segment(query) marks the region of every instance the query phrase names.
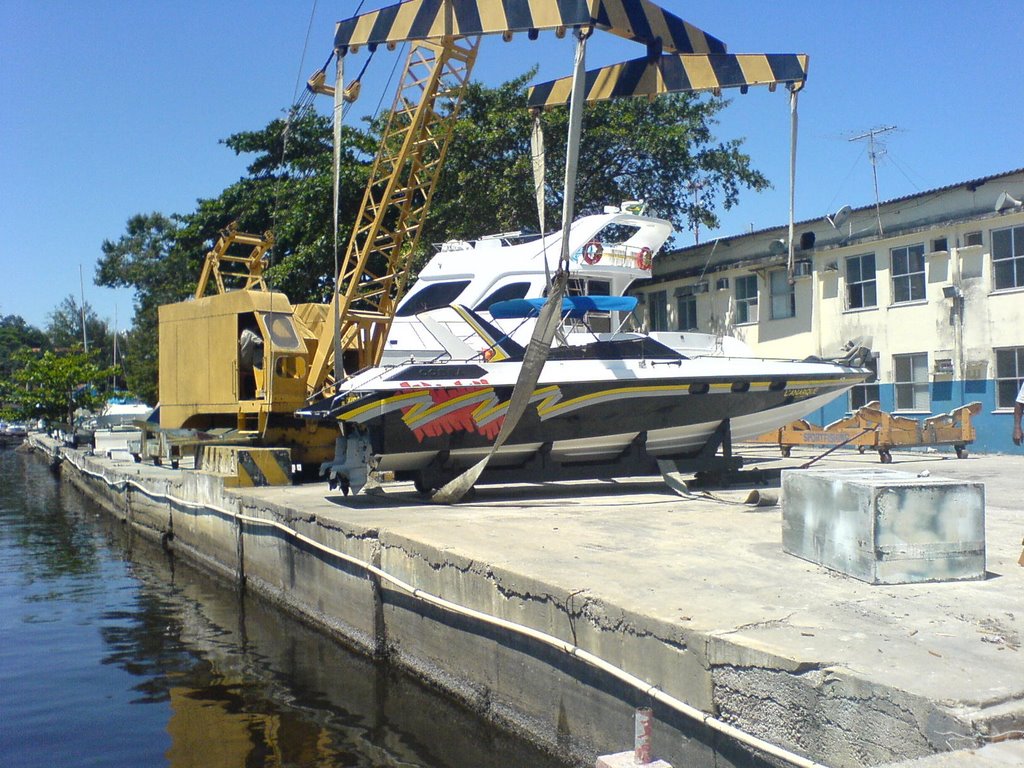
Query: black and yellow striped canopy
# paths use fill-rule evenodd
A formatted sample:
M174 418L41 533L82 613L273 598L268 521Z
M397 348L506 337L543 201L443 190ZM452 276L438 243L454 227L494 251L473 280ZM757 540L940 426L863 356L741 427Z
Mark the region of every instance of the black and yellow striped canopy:
M724 53L726 48L723 42L666 11L649 0L406 0L393 5L346 19L336 24L335 47L343 55L352 48L364 45L395 44L410 40L437 39L447 36L463 37L482 34L528 32L532 35L541 30L592 26L649 46L658 46L667 53Z
M586 72L585 99L590 102L630 96L651 96L672 92L717 91L724 88L740 88L745 91L749 86L768 85L771 89L780 84L791 86L795 90L802 88L807 76L808 57L804 54L688 54L684 55L665 55L652 63L642 58ZM529 89L528 106L542 108L568 104L573 78L567 77L534 86Z

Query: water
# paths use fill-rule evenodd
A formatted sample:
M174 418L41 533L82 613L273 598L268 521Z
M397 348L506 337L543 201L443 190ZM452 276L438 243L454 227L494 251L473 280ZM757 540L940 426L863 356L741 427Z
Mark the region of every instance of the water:
M332 766L400 766L432 768L527 766L557 768L557 763L391 669L377 666L273 609L192 568L136 536L52 475L44 463L29 454L0 449L0 764L12 768L69 766L206 768Z

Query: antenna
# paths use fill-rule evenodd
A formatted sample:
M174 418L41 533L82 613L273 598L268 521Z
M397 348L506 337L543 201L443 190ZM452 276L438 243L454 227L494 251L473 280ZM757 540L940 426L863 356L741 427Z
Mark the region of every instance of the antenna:
M80 262L80 286L81 306L80 310L81 318L83 345L84 353L88 354L89 349L86 322L86 306L84 296L84 281L82 265Z
M876 150L876 144L875 137L896 130L896 126L890 125L871 129L859 135L850 138L849 141L857 141L867 139L869 143L869 149L868 153L871 164L874 184L876 215L878 226L879 236L884 235L880 214L879 196L877 174L877 158L886 153L883 145L879 144Z
M844 205L833 216L825 216L834 229L839 230L844 226L849 219L853 210L850 205Z
M700 228L699 220L696 215L699 200L698 193L705 185L700 181L694 180L690 180L685 186L687 190L693 194L693 209L694 213L693 222L693 227L695 240L695 244L699 246Z

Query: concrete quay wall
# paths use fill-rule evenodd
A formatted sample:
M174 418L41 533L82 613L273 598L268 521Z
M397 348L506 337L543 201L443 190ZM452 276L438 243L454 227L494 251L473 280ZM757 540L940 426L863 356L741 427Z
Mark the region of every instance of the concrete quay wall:
M345 503L323 498L323 487L226 491L217 476L112 462L69 451L63 475L147 537L289 608L304 620L376 655L407 667L494 720L518 730L573 762L593 765L594 756L630 747L633 707L651 704L651 697L581 659L502 626L452 612L394 587L325 548L370 564L420 590L484 614L559 638L649 683L670 696L768 742L833 768L879 765L982 744L993 728L1008 730L1021 720L1020 685L984 700L970 690L943 691L904 682L916 676L938 676L934 660L907 655L906 670L868 668L850 647L813 648L831 633L855 634L872 626L796 627L800 651L789 646L795 627L758 609L754 583L748 605L736 597L731 625L702 620L720 596L706 593L706 580L661 561L661 548L679 548L681 541L644 530L656 576L637 579L640 563L604 561L610 522L626 537L630 520L605 516L606 499L591 500L586 519L560 521L581 524L576 554L554 553L529 523L552 516L508 502L482 514L479 507L422 507L410 497L360 497ZM787 763L751 752L717 731L655 701L654 754L676 765L746 766ZM809 568L765 552L766 561L784 564L791 572L765 576L787 580ZM747 516L746 527L772 525L764 516ZM1002 649L1018 656L1019 640ZM704 574L728 582L726 571Z

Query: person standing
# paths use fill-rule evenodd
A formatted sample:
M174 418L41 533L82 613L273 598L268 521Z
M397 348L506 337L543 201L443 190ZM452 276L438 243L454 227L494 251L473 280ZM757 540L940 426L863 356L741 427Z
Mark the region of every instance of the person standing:
M1022 433L1022 415L1024 415L1024 384L1023 382L1021 388L1018 394L1014 405L1013 428L1013 440L1014 444L1020 446L1024 437L1024 433Z

